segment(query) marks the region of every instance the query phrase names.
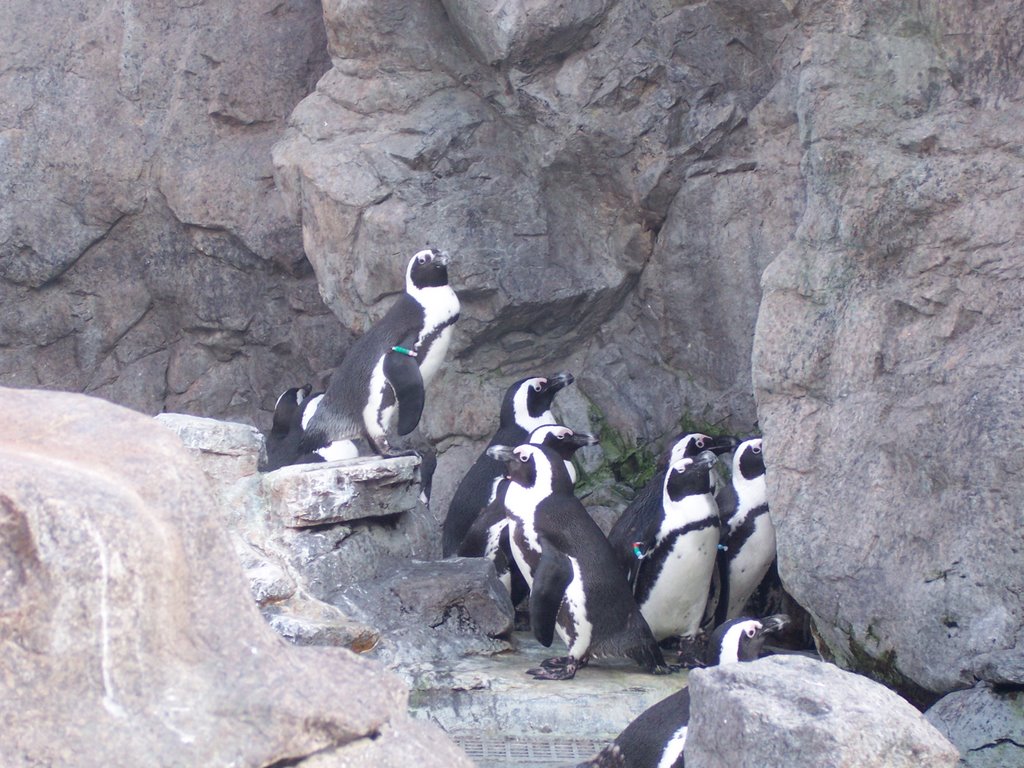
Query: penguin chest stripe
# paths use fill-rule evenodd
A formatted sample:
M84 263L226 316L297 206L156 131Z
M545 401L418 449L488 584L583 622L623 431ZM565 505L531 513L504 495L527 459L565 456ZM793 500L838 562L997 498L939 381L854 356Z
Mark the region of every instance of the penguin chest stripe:
M684 725L675 731L667 744L659 762L656 768L672 768L683 753L687 736L688 726Z

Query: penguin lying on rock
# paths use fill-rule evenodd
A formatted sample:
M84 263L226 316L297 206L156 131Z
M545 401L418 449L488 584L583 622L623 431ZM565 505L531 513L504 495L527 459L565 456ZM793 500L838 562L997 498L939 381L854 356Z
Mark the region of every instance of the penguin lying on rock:
M690 714L690 697L688 688L684 688L647 709L631 722L613 742L592 759L580 764L577 768L684 768L683 752ZM759 657L767 636L782 629L790 620L786 615L778 614L761 620L737 618L717 628L710 637L705 660L705 666L755 660Z
M556 421L550 410L556 394L575 380L570 373L563 372L547 377L530 377L518 380L510 386L504 394L499 414L499 426L488 446L503 445L515 446L527 442L531 431ZM488 456L486 448L460 482L452 498L443 526L442 543L442 556L447 557L456 554L464 538L478 516L494 499L498 484L505 475L504 464Z
M424 389L442 365L460 309L459 299L448 283L448 254L434 249L418 251L408 262L404 292L383 317L352 345L332 375L330 384L305 426L298 448L300 454L314 453L334 444L365 436L376 453L395 456L387 436L397 414L397 433L404 436L412 432L419 423L425 400Z
M304 403L308 401L312 388L307 384L300 387L289 388L278 397L272 419L272 427L265 437L267 462L260 468L264 471L270 471L294 462L298 454L298 444L302 436L301 422Z
M510 548L505 498L510 479L502 478L497 486L493 501L481 512L463 539L457 554L464 557L486 557L493 561L499 578L508 590L514 606L519 604L528 594L528 587L513 558ZM528 437L527 443L549 447L562 459L572 482L576 482L576 471L571 459L580 448L598 443L598 437L589 434L576 432L565 426L549 424L533 430Z
M527 670L536 679L568 680L593 657L610 656L631 658L649 671L661 673L670 671L648 626L635 603L628 584L616 566L614 555L603 533L573 493L573 485L562 458L552 450L543 446L524 444L516 447L492 446L487 452L493 459L506 463L510 482L505 496L511 551L530 588L529 604L532 633L543 646L550 647L556 630L567 647L567 656L544 660L539 668Z

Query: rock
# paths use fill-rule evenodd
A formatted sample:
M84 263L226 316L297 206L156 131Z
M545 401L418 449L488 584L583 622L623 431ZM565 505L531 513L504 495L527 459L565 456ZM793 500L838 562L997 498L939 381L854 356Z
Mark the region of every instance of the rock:
M1019 595L1024 591L1020 538L1009 534L1024 523L1018 499L1024 492L1024 455L1006 448L1021 438L1024 341L1013 331L1024 322L1024 311L1014 288L1020 276L1020 251L1012 247L1019 196L1006 181L1024 173L1024 160L999 149L1010 139L1009 121L1024 117L1019 96L1019 61L1005 75L987 63L1001 58L1001 40L1022 30L1018 3L994 3L978 14L952 3L921 12L901 5L876 16L856 4L833 12L831 24L811 28L794 93L807 198L796 234L767 269L754 346L754 382L765 445L772 513L777 527L779 573L788 591L810 612L823 643L839 663L874 676L925 707L947 691L974 686L977 658L996 652L1020 658L1024 624Z
M381 631L381 642L375 655L394 669L405 670L412 665L430 662L453 661L465 655L489 655L510 649L508 639L513 627L514 611L507 591L498 579L492 562L483 558L456 558L437 562L393 561L375 578L360 580L349 586L334 599L346 607L348 613Z
M687 768L721 766L769 768L824 768L855 765L865 768L905 768L955 766L960 759L957 750L907 702L878 683L805 656L772 656L750 663L724 665L690 672L691 714L684 755Z
M954 692L942 698L925 713L928 720L961 751L963 768L1013 768L1024 763L1024 693L1019 689L999 691L992 686L982 683L970 690Z
M412 745L376 744L383 730L419 745L421 765L470 765L436 729L420 724L407 731L406 692L400 681L375 664L341 649L291 647L281 642L258 615L217 514L209 483L173 433L149 419L90 397L4 389L0 403L5 430L0 438L0 558L4 574L0 620L0 715L5 723L0 742L7 764L246 765L299 764L314 753L320 766L348 765L353 752L370 762Z
M1 38L5 65L0 76L0 178L6 179L0 199L0 291L6 311L0 326L0 382L7 385L68 389L92 393L152 414L166 409L249 421L272 407L279 392L332 367L350 338L324 306L302 251L301 234L272 184L270 150L291 110L327 68L326 40L319 0L258 0L245 8L202 2L156 6L100 0L26 2L9 2Z

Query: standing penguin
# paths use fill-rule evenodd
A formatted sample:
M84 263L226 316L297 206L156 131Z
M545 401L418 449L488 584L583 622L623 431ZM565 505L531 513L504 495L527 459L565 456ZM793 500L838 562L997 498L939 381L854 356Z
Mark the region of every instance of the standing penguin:
M424 389L440 368L450 342L453 325L459 316L460 302L448 282L448 254L434 249L418 251L409 261L406 272L405 289L383 318L354 343L332 375L330 385L308 423L299 446L300 452L313 453L333 443L365 436L380 455L393 455L387 436L397 409L397 432L406 436L418 426L425 400Z
M545 660L540 667L527 671L537 679L570 680L592 657L611 656L631 658L650 672L668 672L658 645L634 601L628 585L615 566L613 554L606 538L572 491L572 482L560 456L546 447L526 444L514 448L496 445L487 450L492 458L507 463L510 483L505 496L512 553L530 588L529 607L533 634L542 645L549 648L556 630L567 647L567 656Z
M753 438L740 444L733 456L731 490L721 500L722 535L718 555L718 565L721 581L721 592L715 618L719 625L740 614L749 598L761 582L776 556L775 528L770 518L761 438Z
M677 437L670 443L670 447L658 461L658 470L648 483L639 491L620 516L609 533L608 537L625 573L629 574L630 580L634 580L639 563L634 551L634 545L662 516L663 488L668 467L680 459L694 457L704 451L710 450L718 456L734 450L739 441L730 436L711 436L701 433L689 433Z
M685 743L690 715L690 697L688 688L684 688L650 707L633 720L614 741L594 758L579 765L578 768L684 768L683 750ZM780 614L760 620L741 618L731 621L715 630L710 639L705 660L705 666L755 660L759 657L766 638L786 625L789 620L787 616Z
M509 541L505 497L510 480L503 478L498 485L492 502L479 514L462 541L457 552L460 557L487 557L493 561L499 578L511 594L514 607L526 597L528 588L512 556ZM576 471L571 459L580 448L598 443L598 438L589 434L576 432L565 426L549 424L533 430L528 437L527 443L549 447L562 459L572 482L576 481Z
M637 536L633 544L636 563L633 581L635 599L654 636L660 641L670 637L681 637L685 642L694 639L700 631L716 559L720 523L711 474L718 458L712 451L703 451L694 458L680 457L669 467L664 482L660 514L648 516L645 527L636 529Z
M550 410L555 395L574 381L572 374L564 372L548 377L533 377L521 379L512 384L504 394L499 415L499 426L487 447L502 445L515 446L526 442L533 429L556 422ZM494 499L498 484L505 474L504 464L491 458L485 449L460 482L451 500L443 526L442 543L442 556L447 557L456 554L463 539L481 511Z

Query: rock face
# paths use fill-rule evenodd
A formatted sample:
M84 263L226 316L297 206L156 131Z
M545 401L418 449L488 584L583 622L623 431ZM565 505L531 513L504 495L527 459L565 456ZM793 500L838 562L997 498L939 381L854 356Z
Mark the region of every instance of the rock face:
M764 274L765 294L756 331L754 369L782 579L797 600L810 611L826 647L842 664L863 669L922 703L995 674L1023 683L1020 664L997 671L999 657L1020 659L1024 620L1021 526L1024 522L1024 456L1018 451L1024 422L1024 342L1016 331L1024 320L1019 181L1024 173L1024 158L1008 149L1015 124L1023 118L1020 61L1006 58L1002 45L1022 32L1019 3L990 3L977 13L950 1L919 12L895 5L882 14L850 9L816 32L805 47L795 94L807 195L806 208L796 235Z
M6 765L298 765L335 766L388 763L391 754L419 744L421 765L470 765L437 729L409 721L405 713L408 694L401 682L373 663L340 649L293 648L276 637L257 613L217 515L212 488L174 434L139 415L88 397L3 389L0 415L6 427L0 441L0 571L5 574L0 593L0 712L5 724L0 741Z
M954 767L960 762L957 750L908 703L879 684L831 665L801 656L773 656L752 663L730 664L693 671L690 676L691 714L684 755L687 768L739 767L743 768L833 768L855 765L870 768Z
M1024 693L1019 689L1001 690L985 683L979 683L973 690L950 693L926 712L927 719L961 751L963 768L1013 768L1024 763Z
M334 363L351 336L323 306L302 249L300 229L287 216L271 177L270 150L291 110L328 66L320 4L317 0L261 0L243 5L200 2L161 4L91 0L28 2L8 2L0 40L0 299L5 309L0 324L0 384L85 391L152 414L165 409L250 420L273 403L288 381L313 379Z

